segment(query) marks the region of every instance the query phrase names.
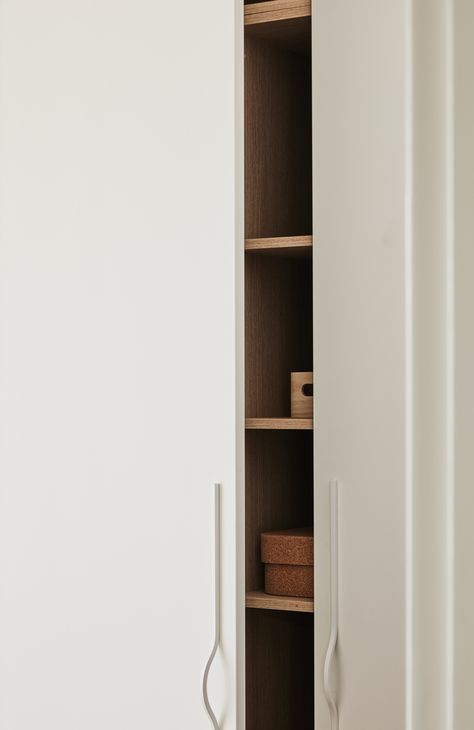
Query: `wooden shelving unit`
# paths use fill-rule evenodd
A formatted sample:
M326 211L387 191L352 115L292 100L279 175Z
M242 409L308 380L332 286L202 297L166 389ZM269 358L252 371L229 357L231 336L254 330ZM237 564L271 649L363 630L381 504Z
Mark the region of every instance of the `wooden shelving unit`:
M277 727L281 730L314 730L314 600L264 594L264 572L260 549L260 533L313 524L313 418L291 418L290 373L313 371L312 314L312 117L311 84L311 5L309 0L272 0L244 5L245 31L245 406L246 602L246 730L260 730Z
M247 418L245 421L245 429L264 430L313 430L313 419L295 418Z
M314 602L312 599L295 597L271 596L261 591L249 591L246 595L246 607L256 609L276 610L297 612L310 613L314 613Z

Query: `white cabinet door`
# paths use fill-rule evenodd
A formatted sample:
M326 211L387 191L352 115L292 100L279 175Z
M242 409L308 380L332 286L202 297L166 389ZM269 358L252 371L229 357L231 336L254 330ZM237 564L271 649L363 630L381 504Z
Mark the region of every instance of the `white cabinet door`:
M0 727L4 730L176 730L209 728L201 696L202 672L213 642L213 481L222 482L223 648L210 678L209 694L224 728L235 728L235 541L234 174L234 4L230 1L165 3L148 0L0 0Z
M314 22L315 160L315 368L316 398L315 454L316 491L315 500L316 570L316 725L319 730L334 730L323 691L323 667L329 636L330 575L329 526L329 481L336 478L339 484L339 639L331 677L339 710L339 730L402 730L405 726L406 679L405 668L406 609L405 512L406 464L406 278L405 241L406 147L406 102L407 4L386 0L379 3L323 0L315 4Z

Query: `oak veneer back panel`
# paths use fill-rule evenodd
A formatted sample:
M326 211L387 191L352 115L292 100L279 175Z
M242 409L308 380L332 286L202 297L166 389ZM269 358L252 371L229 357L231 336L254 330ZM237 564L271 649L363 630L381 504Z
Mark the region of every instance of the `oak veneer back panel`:
M258 39L269 41L276 45L291 51L299 53L307 56L309 61L311 53L311 15L305 15L307 16L287 18L272 22L258 22L246 26L246 33L247 37L260 38Z
M247 631L246 636L246 694L247 698L246 719L246 730L314 730L314 669L313 665L314 627L314 618L312 614L265 610L247 609L246 614Z
M268 257L247 253L246 257L245 276L245 397L247 418L290 417L290 375L292 371L312 371L312 268L310 259L291 259L283 257Z
M264 581L264 572L260 551L260 536L262 532L313 525L313 434L309 431L247 431L246 437L246 591L262 590Z
M307 55L289 50L277 43L255 36L247 28L245 46L245 238L304 235L312 233L312 157L311 134L311 59Z

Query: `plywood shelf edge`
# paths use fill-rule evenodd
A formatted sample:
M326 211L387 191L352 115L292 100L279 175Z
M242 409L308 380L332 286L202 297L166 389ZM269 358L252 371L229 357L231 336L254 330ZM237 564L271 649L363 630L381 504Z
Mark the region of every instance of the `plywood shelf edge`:
M260 238L250 238L245 240L245 251L253 253L278 253L291 255L310 254L312 249L313 238L310 234L305 236L274 237Z
M297 418L245 418L245 429L264 430L313 430L313 419Z
M269 595L261 591L251 591L246 593L246 608L274 610L308 613L314 613L314 599L283 596L277 596Z

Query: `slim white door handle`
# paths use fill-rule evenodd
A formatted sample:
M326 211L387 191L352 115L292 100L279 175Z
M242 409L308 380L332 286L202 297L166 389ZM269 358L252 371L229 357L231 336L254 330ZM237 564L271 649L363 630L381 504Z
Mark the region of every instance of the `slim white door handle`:
M339 730L339 715L337 701L331 680L332 668L338 639L339 603L338 597L339 587L338 530L338 483L335 479L330 482L329 488L330 492L330 635L324 665L323 684L325 696L329 707L331 722L331 730Z
M208 694L208 678L211 666L220 644L220 615L221 611L220 600L220 505L220 484L214 484L214 515L215 519L214 540L214 547L215 571L214 575L215 581L214 589L215 593L215 638L213 647L205 668L202 688L205 707L211 721L215 730L220 730L218 722L209 701Z

